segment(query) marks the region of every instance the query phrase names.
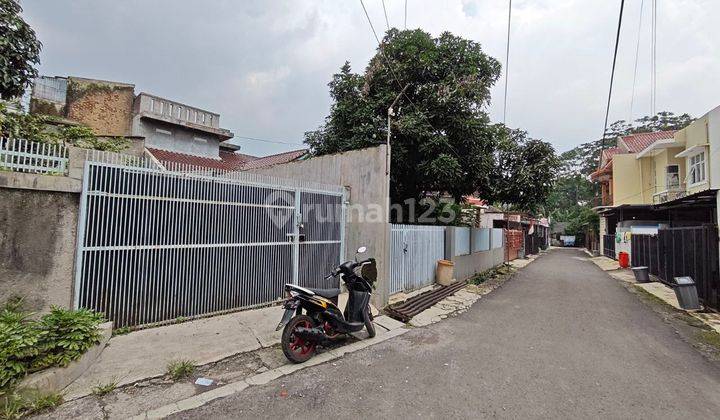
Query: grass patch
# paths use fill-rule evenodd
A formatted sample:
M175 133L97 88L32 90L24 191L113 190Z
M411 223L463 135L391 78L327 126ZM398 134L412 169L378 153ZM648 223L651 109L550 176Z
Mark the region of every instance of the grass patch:
M641 298L642 299L657 304L668 307L672 309L676 309L674 307L655 295L640 287L634 285L633 287Z
M714 348L720 352L720 334L713 330L705 330L697 333L696 338L703 343Z
M92 389L92 394L99 397L106 395L113 391L117 388L118 382L114 381L109 383L103 384L99 384Z
M128 334L134 330L129 327L122 327L112 331L112 336L116 336Z
M4 391L0 396L0 419L19 419L26 416L50 410L62 404L63 398L61 394L53 393L27 392L20 392L13 389Z
M511 265L504 262L503 264L485 271L481 273L477 273L471 278L468 281L469 284L479 285L491 279L502 276L505 276L512 273L513 269Z
M195 362L191 360L176 360L169 363L167 367L167 374L175 381L191 376L195 371Z

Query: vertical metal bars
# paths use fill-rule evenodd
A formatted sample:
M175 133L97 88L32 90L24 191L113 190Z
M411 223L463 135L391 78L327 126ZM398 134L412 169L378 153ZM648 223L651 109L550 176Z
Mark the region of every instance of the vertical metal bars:
M409 292L433 284L435 280L435 271L437 261L444 258L445 246L445 226L425 226L392 224L391 229L391 259L390 294L402 291Z
M295 282L306 286L329 287L320 283L327 272L340 261L343 244L343 188L282 180L241 173L222 173L202 168L163 164L164 169L147 159L103 152L88 152L79 220L75 305L103 312L117 327L144 325L241 309L270 303L282 297L284 284Z
M42 174L64 174L66 170L68 161L68 155L67 148L60 144L52 144L29 141L21 139L8 139L2 138L0 141L0 170L8 170L18 172Z

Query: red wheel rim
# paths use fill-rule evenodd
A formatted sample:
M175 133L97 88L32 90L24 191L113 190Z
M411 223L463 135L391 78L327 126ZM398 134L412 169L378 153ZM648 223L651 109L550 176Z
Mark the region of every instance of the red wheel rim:
M315 347L315 344L309 341L305 340L300 337L295 335L295 331L298 327L313 328L309 321L302 321L297 323L290 338L291 342L289 346L292 351L297 354L305 355L313 351Z
M338 337L340 333L335 332L332 328L328 322L325 322L323 327L326 335L327 335L329 339L334 339Z

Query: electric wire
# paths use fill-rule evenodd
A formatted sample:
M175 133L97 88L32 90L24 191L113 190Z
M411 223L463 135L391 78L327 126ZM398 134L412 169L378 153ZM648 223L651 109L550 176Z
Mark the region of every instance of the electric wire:
M652 75L651 80L652 80L651 93L651 115L656 115L657 110L656 106L657 100L657 0L652 0L652 25L651 34L652 38L651 47L652 51L651 66Z
M387 30L391 29L390 28L389 21L386 8L385 2L386 1L382 0L382 3L384 15L386 23Z
M640 11L638 31L638 35L636 47L634 66L633 80L631 97L630 106L630 113L629 117L628 122L633 122L634 101L636 86L637 75L639 56L639 50L642 31L642 27L644 10L644 0L641 0L640 7Z
M363 0L359 0L372 32L378 44L378 48L381 55L385 61L392 78L396 83L401 91L403 97L405 97L411 105L415 108L418 113L428 124L434 132L439 132L421 110L404 91L404 85L400 81L389 59L385 53L380 40L375 29L368 12L364 4Z
M293 145L304 145L304 143L290 142L275 140L266 139L254 137L245 136L241 136L235 135L234 138L242 139L261 142L278 144Z
M405 0L404 11L404 29L407 29L407 0Z
M616 36L611 73L610 83L605 116L604 127L602 135L600 152L598 158L598 166L600 169L602 160L602 153L605 147L605 141L611 101L614 80L614 76L616 64L621 30L623 13L625 0L621 0Z
M506 123L507 102L508 90L508 82L509 64L510 42L511 18L512 4L512 0L509 0L508 15L507 37L506 48L505 73L504 99L503 108L503 125L507 124Z

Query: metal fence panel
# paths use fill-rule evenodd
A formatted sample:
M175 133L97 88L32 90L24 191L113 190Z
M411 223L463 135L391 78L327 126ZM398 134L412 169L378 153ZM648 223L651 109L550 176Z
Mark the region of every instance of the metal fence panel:
M504 246L504 229L500 228L493 228L492 230L491 241L491 245L492 249L496 249L503 248Z
M603 235L603 255L610 258L614 259L616 258L615 249L615 243L616 239L615 235Z
M433 284L435 280L435 272L437 261L444 258L445 227L436 226L403 225L393 224L391 228L391 265L390 294L402 291L409 292Z
M648 266L650 273L656 276L663 282L672 285L675 277L684 276L690 276L695 280L699 297L705 305L720 310L720 303L718 297L718 290L720 286L720 276L718 264L718 236L717 229L713 226L698 226L678 228L660 229L657 235L632 235L631 247L632 266Z
M0 169L8 170L16 172L34 173L41 174L64 174L66 170L68 161L68 152L65 146L58 144L41 143L19 139L3 139L0 139Z
M465 255L470 254L470 227L454 227L455 235L454 234L455 246L455 255Z
M471 252L476 252L487 251L490 249L491 233L491 228L471 228Z
M143 325L240 309L269 303L281 299L285 283L329 287L316 282L342 257L343 227L342 193L315 191L234 179L223 175L210 176L202 170L170 171L148 167L141 158L133 166L86 161L78 236L76 287L76 306L102 311L118 327ZM307 223L298 223L304 212L315 204L328 209L331 216L326 219L307 218Z

